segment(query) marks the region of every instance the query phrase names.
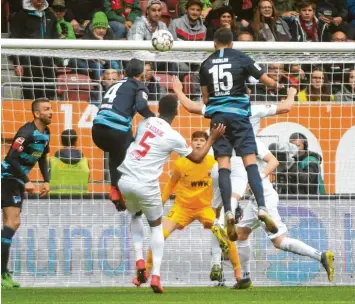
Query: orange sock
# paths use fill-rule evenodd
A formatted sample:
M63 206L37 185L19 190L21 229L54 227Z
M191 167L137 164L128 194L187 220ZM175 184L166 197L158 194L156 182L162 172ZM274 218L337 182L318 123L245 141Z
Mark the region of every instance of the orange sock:
M228 241L229 247L229 259L233 266L235 277L238 280L242 279L241 278L241 267L238 252L236 245L234 242Z
M150 273L150 272L153 266L153 261L152 252L151 248L149 248L146 260L146 270L149 277ZM163 229L164 239L165 241L169 236L170 234L167 230Z

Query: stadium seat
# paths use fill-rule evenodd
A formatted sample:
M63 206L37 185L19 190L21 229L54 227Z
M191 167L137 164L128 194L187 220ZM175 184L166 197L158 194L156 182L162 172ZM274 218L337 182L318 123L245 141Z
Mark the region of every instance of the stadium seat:
M176 18L180 17L179 14L179 0L167 0L167 6L171 15L172 18Z
M89 101L90 92L95 88L89 84L92 82L89 76L79 74L71 73L69 74L61 74L57 76L57 94L60 98L64 100L77 101ZM88 85L85 84L77 85L74 83L88 83Z
M155 75L156 79L160 81L160 85L164 87L169 92L173 92L172 83L173 76L168 74L160 73L158 73Z

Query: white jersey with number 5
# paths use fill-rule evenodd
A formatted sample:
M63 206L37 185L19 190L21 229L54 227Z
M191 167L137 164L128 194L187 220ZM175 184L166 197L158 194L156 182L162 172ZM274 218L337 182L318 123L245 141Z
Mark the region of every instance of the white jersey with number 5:
M140 122L137 129L135 140L131 144L127 152L126 157L123 163L118 169L123 174L122 179L133 179L145 184L159 184L159 178L163 170L163 166L169 158L172 152L177 152L182 158L188 155L192 152L192 148L188 146L185 139L164 120L157 117L151 117Z

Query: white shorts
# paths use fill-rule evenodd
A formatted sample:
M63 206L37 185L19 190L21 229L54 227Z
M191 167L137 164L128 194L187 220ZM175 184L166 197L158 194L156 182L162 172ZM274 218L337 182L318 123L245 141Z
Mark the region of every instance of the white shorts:
M283 234L287 233L287 227L282 221L277 209L279 198L277 193L274 189L274 191L265 197L265 204L268 212L276 224L278 228L278 233L274 234L267 232L269 238L272 240ZM242 227L250 228L252 231L259 227L259 226L264 225L258 218L257 213L258 215L258 207L255 199L251 199L243 211L243 216L241 220L237 225L239 227L244 228Z
M244 196L247 188L248 182L247 173L244 167L242 160L235 160L233 156L231 159L231 177L232 193L238 195L242 198ZM211 173L213 184L213 195L212 208L218 208L222 204L222 200L219 187L218 180L218 164L215 164L213 168Z
M144 184L140 181L121 178L118 184L119 188L125 199L128 212L133 215L141 211L143 212L148 221L153 221L163 216L163 206L161 198L161 194L159 184Z

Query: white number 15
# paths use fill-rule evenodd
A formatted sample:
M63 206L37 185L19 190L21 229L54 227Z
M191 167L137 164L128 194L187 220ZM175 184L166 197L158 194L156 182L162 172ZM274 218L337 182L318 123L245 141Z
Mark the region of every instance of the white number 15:
M225 71L225 69L231 69L232 65L230 64L223 64L219 65L215 65L210 69L209 70L209 74L212 74L214 86L214 91L217 92L221 90L224 91L228 91L232 89L233 85L233 80L232 73L228 71ZM227 81L227 85L225 85L225 80ZM222 80L224 81L219 81Z

